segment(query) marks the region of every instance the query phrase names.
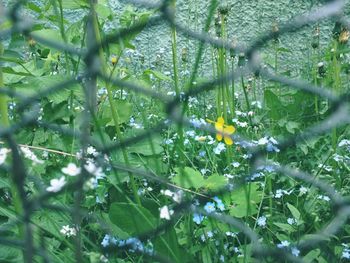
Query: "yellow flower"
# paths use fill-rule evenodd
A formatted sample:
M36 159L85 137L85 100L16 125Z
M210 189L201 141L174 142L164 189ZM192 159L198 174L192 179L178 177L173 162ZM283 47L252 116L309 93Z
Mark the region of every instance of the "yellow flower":
M232 135L235 131L236 130L234 126L230 125L226 125L223 117L218 117L217 121L215 122L208 120L207 121L211 123L215 123L215 128L217 132L216 137L216 138L218 141L222 141L223 138L226 145L231 145L233 144L233 141L230 135Z

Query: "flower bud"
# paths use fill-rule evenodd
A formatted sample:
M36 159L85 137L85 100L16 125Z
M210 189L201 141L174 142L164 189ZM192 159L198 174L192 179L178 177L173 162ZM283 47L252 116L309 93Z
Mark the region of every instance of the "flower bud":
M338 39L339 41L339 43L344 44L346 44L348 42L350 34L348 30L347 29L343 29L340 34Z
M113 66L115 66L117 64L118 60L118 58L114 55L113 55L110 60Z
M245 66L246 62L245 58L245 54L244 53L240 53L238 59L238 66L241 67Z
M319 62L317 65L318 71L318 73L320 77L324 77L326 73L326 69L323 62Z

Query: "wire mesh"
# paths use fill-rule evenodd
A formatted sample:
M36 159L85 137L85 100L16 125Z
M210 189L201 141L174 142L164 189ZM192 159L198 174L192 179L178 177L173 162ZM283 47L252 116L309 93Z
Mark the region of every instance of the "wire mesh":
M104 37L100 43L96 38L92 22L94 11L92 7L87 23L87 36L89 44L85 49L68 44L62 44L30 33L33 26L19 11L26 1L18 1L9 9L1 10L12 23L12 28L0 31L0 39L7 39L15 32L20 33L44 45L84 59L86 70L73 77L28 97L6 87L1 87L1 93L19 100L17 110L22 118L8 127L1 127L0 136L8 145L12 153L12 163L10 167L2 166L3 170L10 174L19 194L19 199L23 208L23 214L17 215L8 223L0 228L0 232L5 232L11 227L18 225L23 233L23 240L0 237L0 245L23 249L25 262L33 262L34 255L40 256L46 262L52 262L44 244L34 246L31 218L41 208L70 213L75 224L79 226L82 218L89 214L80 205L84 197L83 185L91 176L82 165L83 171L75 182L65 185L61 191L54 193L43 190L38 196L28 196L25 190L26 180L29 176L14 135L25 127L40 126L57 133L74 137L80 140L83 159L88 145L96 145L99 152L109 155L126 147L143 140L169 126L174 124L192 127L190 120L181 114L181 109L190 97L195 97L213 90L221 83L230 82L252 73L268 80L286 85L292 89L303 91L328 100L333 113L325 120L299 133L285 139L278 145L281 152L302 141L329 133L333 128L346 125L350 122L348 99L348 93L339 95L324 87L320 88L302 80L296 80L273 73L263 68L259 56L259 50L268 42L283 35L296 31L320 21L331 18L348 26L349 22L342 14L345 1L332 1L312 12L297 17L279 26L279 30L266 32L254 41L246 48L212 37L206 33L193 31L186 26L176 21L171 1L166 0L155 3L144 1L129 1L129 3L146 8L158 10L155 15L145 22L136 23L132 27ZM186 37L199 41L202 46L206 44L219 48L223 48L236 54L244 53L247 59L246 66L224 76L193 86L191 80L188 88L181 97L177 96L172 99L167 96L142 86L117 78L111 78L100 70L99 52L101 48L118 41L146 26L150 27L166 23ZM131 92L151 97L164 104L167 117L171 122L161 121L156 125L148 129L142 134L106 145L102 145L89 135L90 123L94 117L94 109L96 102L96 83L97 77ZM223 222L240 230L251 241L254 258L259 261L270 255L277 260L281 257L290 262L303 262L300 258L293 256L290 252L262 243L258 235L243 221L230 216L211 213L192 206L192 200L186 200L174 207L174 213L171 220L148 232L136 237L142 241L146 241L173 227L179 218L186 213L199 213ZM39 120L40 108L38 101L48 95L70 87L77 82L82 88L85 96L84 115L80 131L72 130L55 124ZM334 217L320 232L298 244L298 248L304 252L320 245L326 238L335 235L345 225L350 214L350 205L347 198L338 193L329 183L320 180L305 172L271 163L275 170L282 174L310 184L319 189L330 197L334 211ZM137 178L144 178L165 185L172 185L172 183L152 172L134 168L123 163L111 162L113 170L131 173ZM65 191L75 191L74 208L69 208L51 204L50 200ZM261 163L266 164L266 150L254 147L249 150L252 154L250 165L252 174ZM79 228L74 244L76 262L83 262L82 245ZM169 258L156 253L150 254L144 253L151 261L170 262ZM198 128L215 135L215 129L209 125ZM219 191L206 194L203 199L228 191L226 188ZM247 142L248 140L242 137L235 137L236 141ZM241 180L241 185L245 184L249 175ZM97 159L101 166L105 165L103 159ZM118 250L128 249L128 244ZM106 224L100 221L101 226ZM142 250L136 252L142 254Z

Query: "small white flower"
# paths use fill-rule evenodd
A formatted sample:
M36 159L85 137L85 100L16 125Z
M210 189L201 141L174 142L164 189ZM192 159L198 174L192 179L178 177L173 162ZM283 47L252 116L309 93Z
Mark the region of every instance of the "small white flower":
M214 153L218 155L223 151L227 148L226 147L225 144L220 142L214 149Z
M257 221L257 225L261 227L265 227L266 225L267 218L264 216L262 216L258 218Z
M65 226L64 225L60 231L60 233L61 233L66 236L68 237L75 236L76 236L77 230L76 232L76 228L72 227L72 228L68 225Z
M181 190L178 191L173 194L173 200L178 203L180 203L182 201L183 195L183 191Z
M0 151L0 165L1 165L6 161L7 155L7 154L10 150L6 148L1 148Z
M21 146L20 148L25 158L26 158L32 161L34 165L35 164L42 164L45 162L42 160L38 159L38 158L29 148L25 146Z
M210 172L210 170L205 168L202 168L200 171L202 175L205 175L206 173Z
M100 256L100 261L104 263L108 262L108 258L107 258L103 255Z
M67 166L61 169L62 173L63 173L70 176L75 176L79 174L80 174L81 170L81 168L76 166L77 165L73 163L69 163Z
M346 248L344 248L344 250L342 252L342 258L349 259L350 259L350 249Z
M162 192L160 193L166 196L168 196L172 197L174 193L171 191L167 189L168 190L163 190L159 191Z
M324 66L324 62L319 62L317 65L317 67L323 67Z
M291 253L296 257L298 257L300 253L300 250L298 248L294 247L291 249Z
M175 142L171 139L168 139L163 142L167 145L173 144Z
M60 179L54 179L50 180L50 186L45 189L49 192L57 192L61 190L66 183L65 178L63 175Z
M164 207L160 208L160 218L163 219L170 220L170 216L175 212L173 210L169 210L168 206L162 206Z
M247 122L243 122L237 121L237 125L243 128L244 128L248 126L248 123Z
M303 195L307 193L308 192L308 188L307 188L303 186L301 186L299 190L301 196L302 195Z
M92 146L88 146L86 150L87 154L92 155L96 157L98 154L98 153L94 147Z
M234 175L230 174L224 174L224 178L225 177L229 179L233 179L234 177Z
M238 168L240 165L240 163L238 162L234 162L230 164L235 168Z
M189 130L191 131L187 131L186 134L187 136L192 138L196 136L194 135L196 135L194 130Z
M266 145L269 141L267 137L264 137L260 139L259 138L258 143L260 145Z
M350 146L350 140L344 139L340 141L338 145L339 147L346 146Z
M288 224L292 225L296 223L296 220L293 218L288 218L287 221Z
M290 242L286 240L283 241L279 244L277 244L278 249L279 248L288 247L290 244Z
M97 167L92 161L87 161L87 162L84 166L84 167L88 173L89 173L93 175L98 179L102 178L106 175L103 172L101 167Z
M331 199L327 196L323 195L319 195L318 198L318 199L323 200L329 202L330 200Z

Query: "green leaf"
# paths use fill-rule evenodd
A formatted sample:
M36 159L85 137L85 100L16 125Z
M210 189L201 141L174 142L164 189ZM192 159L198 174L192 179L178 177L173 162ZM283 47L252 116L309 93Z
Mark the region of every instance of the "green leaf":
M136 204L115 202L111 204L109 211L109 217L112 223L116 225L123 231L127 233L131 236L133 236L149 231L153 229L157 226L157 220L148 210L143 207Z
M118 120L119 124L121 124L129 121L132 114L132 104L124 100L115 99L116 110L118 114ZM111 110L109 103L105 103L103 106L102 111L102 118L101 122L106 126L115 126Z
M227 179L223 176L218 174L214 174L205 179L204 182L203 187L208 189L211 190L218 190L226 186L227 184Z
M265 90L264 93L264 98L266 107L269 109L269 114L271 117L272 118L276 120L282 118L284 115L284 107L282 103L275 93L269 90Z
M290 211L295 219L298 221L302 218L300 217L301 215L297 208L291 204L289 203L287 203L287 206Z
M11 188L11 184L8 178L4 178L0 177L0 189L5 188Z
M304 262L309 263L315 262L314 260L318 258L320 254L320 249L317 249L310 251L308 254L303 257Z
M13 248L8 246L0 246L0 262L24 262L22 256L23 254L20 249Z
M229 210L229 214L232 216L239 218L243 218L244 217L253 215L257 213L258 212L257 205L255 202L251 201L251 204L248 211L248 206L247 202L243 203L244 202L240 202L240 203L235 205ZM243 200L243 199L244 198L240 199Z
M225 201L229 202L232 201L233 205L233 207L229 210L230 215L240 218L247 216L253 215L257 213L257 207L261 200L263 195L262 191L258 190L259 186L258 183L250 183L245 186L241 187L234 191L229 195L225 195ZM247 198L249 195L249 200L250 206L248 211L248 202Z
M51 76L27 77L25 84L16 84L15 86L19 92L23 95L34 95L53 86L61 83L70 78L66 75L55 75ZM50 100L55 104L58 104L69 99L72 89L75 96L79 98L83 98L83 93L81 87L77 84L73 84L70 88L66 87L59 90L60 91L52 92L46 97Z
M295 129L296 131L299 127L299 123L292 121L288 121L286 125L286 127L287 131L293 134L295 133Z
M187 253L185 252L179 247L178 240L176 233L174 228L171 228L165 233L159 236L154 243L155 251L160 254L166 257L172 262L187 262L186 257L187 257Z
M292 226L288 224L282 223L272 223L277 226L284 231L288 232L290 232L288 233L293 232L297 230Z
M96 14L97 12L98 16L104 19L106 19L113 14L112 13L112 12L108 6L101 4L97 4L95 10L96 8Z
M62 0L62 4L64 9L78 9L86 7L89 7L89 5L88 1L84 0Z
M211 263L213 262L211 258L211 254L209 249L207 246L204 249L203 248L201 253L202 257L202 261L200 262L207 263Z
M46 39L51 41L58 42L62 44L64 44L64 40L63 40L61 35L59 31L60 30L50 29L40 29L42 30L33 31L32 34L35 38L35 36Z
M181 170L180 168L176 168L175 170L177 174L176 175L172 180L175 184L184 188L193 188L198 189L202 187L205 184L204 179L200 172L193 169L189 167L185 167L183 170L183 174L181 174Z
M162 139L160 136L152 136L151 140L150 138L149 138L136 143L129 147L128 148L129 152L131 153L135 153L140 154L145 156L158 155L163 152L163 149L161 145ZM152 151L151 143L152 141L153 147L154 148ZM154 149L154 153L153 151Z

